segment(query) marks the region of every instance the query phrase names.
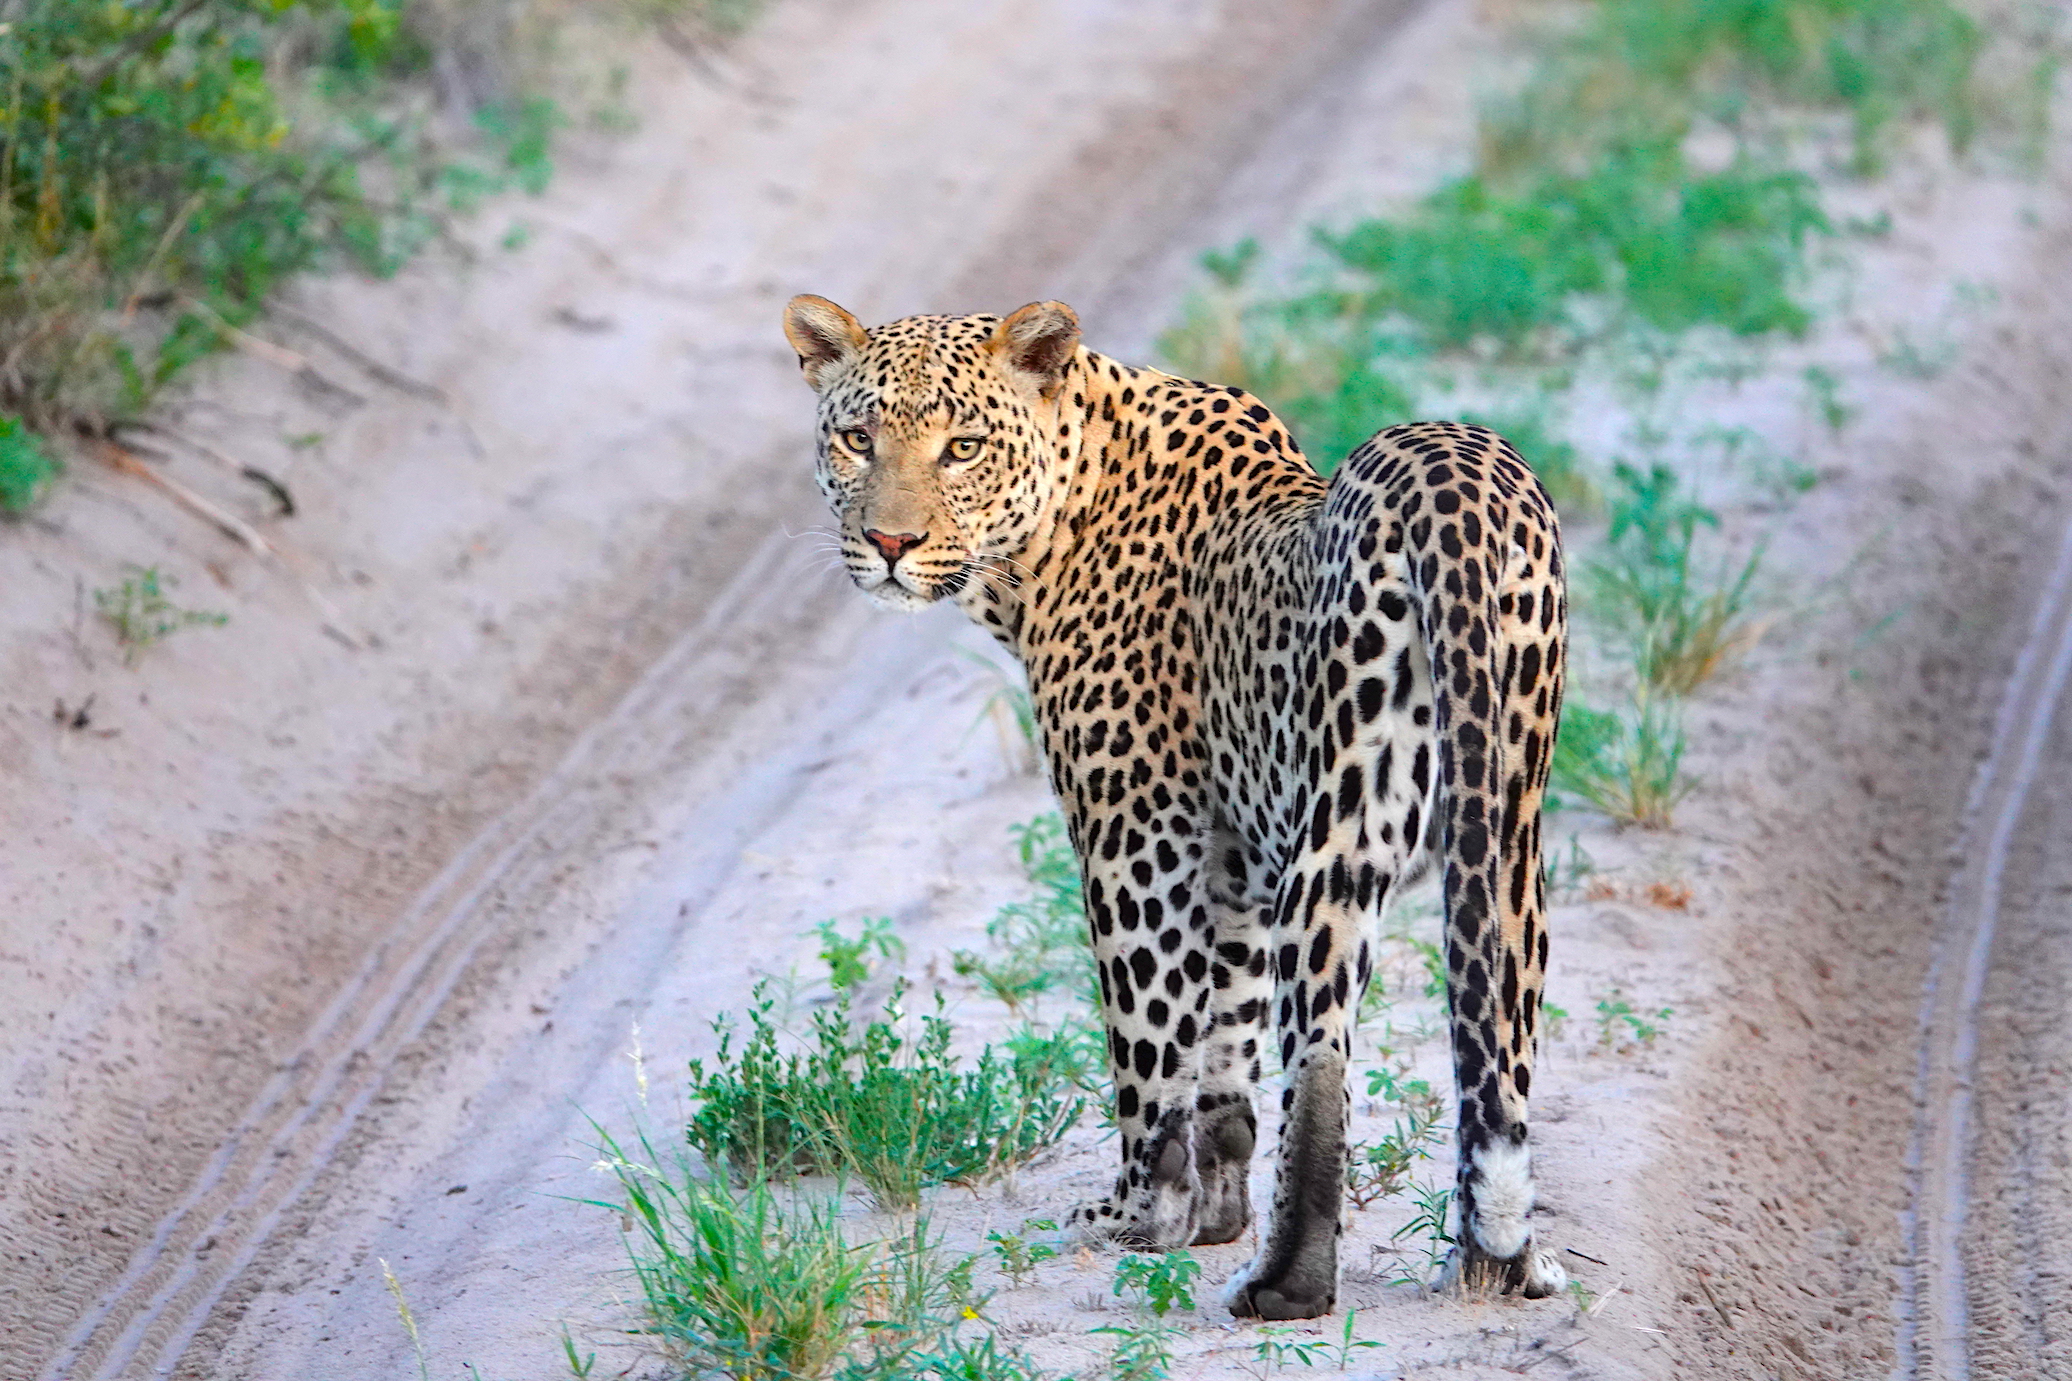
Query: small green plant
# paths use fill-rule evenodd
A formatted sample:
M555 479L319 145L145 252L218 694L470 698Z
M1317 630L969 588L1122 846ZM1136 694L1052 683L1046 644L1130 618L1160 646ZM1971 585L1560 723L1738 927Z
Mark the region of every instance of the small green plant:
M93 598L100 613L111 624L124 651L125 661L132 664L145 649L180 629L193 626L220 626L228 622L228 615L219 612L181 609L167 598L162 587L173 583L170 577L162 577L156 567L143 568L116 587L95 589Z
M1663 1007L1644 1012L1634 1008L1626 997L1616 988L1607 996L1599 1000L1595 1005L1599 1047L1611 1050L1623 1036L1643 1046L1651 1045L1662 1033L1662 1026L1673 1014L1673 1008Z
M1426 980L1421 994L1426 998L1431 999L1445 996L1448 990L1448 978L1445 956L1435 942L1421 938L1409 938L1408 942L1418 953L1426 973Z
M781 1381L823 1377L860 1336L873 1264L871 1253L845 1240L834 1204L816 1198L782 1199L766 1181L754 1180L738 1194L722 1182L694 1178L682 1163L660 1160L643 1135L636 1162L606 1135L600 1167L617 1177L619 1202L591 1201L631 1222L632 1270L644 1303L644 1331L678 1364L721 1371L742 1381Z
M1178 1250L1156 1256L1136 1254L1125 1255L1117 1264L1112 1293L1120 1298L1126 1291L1134 1293L1139 1304L1161 1319L1174 1308L1191 1309L1195 1307L1190 1285L1200 1272L1200 1263L1186 1250Z
M952 964L957 975L973 979L1017 1015L1025 1015L1043 997L1062 986L1077 988L1093 1009L1096 984L1078 867L1061 816L1052 813L1011 828L1022 867L1035 892L1029 900L1003 906L986 928L992 952L953 951Z
M1365 1071L1368 1096L1391 1105L1413 1108L1436 1103L1440 1100L1427 1081L1406 1077L1408 1062L1406 1057L1400 1069L1372 1068Z
M565 1325L560 1336L566 1362L575 1381L587 1381L597 1362L597 1354L593 1351L584 1356L579 1357L576 1345Z
M1839 435L1853 418L1855 412L1841 398L1839 378L1831 371L1821 366L1807 366L1802 373L1808 397L1817 414L1833 434Z
M20 417L0 413L0 512L19 514L27 511L44 493L59 471L59 466Z
M1005 1055L990 1046L968 1067L950 1052L952 1025L939 1013L922 1017L918 1034L906 1027L896 988L883 1020L854 1023L846 990L831 1008L814 1013L811 1037L799 1048L785 1048L766 981L755 989L747 1038L735 1047L735 1031L722 1022L720 1047L711 1069L693 1060L690 1092L696 1104L686 1135L712 1166L729 1168L741 1179L800 1173L854 1174L886 1208L912 1207L924 1186L981 1179L1022 1162L1061 1138L1080 1116L1086 1103L1065 1075L1082 1059L1071 1036L1034 1037Z
M1419 1267L1403 1267L1391 1281L1421 1287L1428 1283L1455 1244L1449 1225L1453 1191L1413 1182L1410 1189L1415 1209L1412 1217L1391 1235L1392 1243L1410 1238L1423 1261Z
M1604 550L1582 568L1589 610L1628 645L1642 684L1655 693L1686 696L1735 659L1757 637L1760 628L1748 619L1749 593L1763 555L1759 548L1737 571L1726 567L1711 576L1693 566L1698 530L1719 527L1718 514L1682 493L1676 474L1660 464L1645 473L1623 462L1615 467L1616 491L1611 503L1611 524Z
M1543 999L1540 1008L1541 1029L1548 1040L1555 1040L1559 1038L1570 1016L1566 1009Z
M1295 1327L1266 1327L1261 1330L1263 1336L1254 1351L1263 1371L1284 1368L1292 1362L1308 1367L1334 1363L1336 1371L1347 1371L1354 1353L1382 1348L1386 1344L1373 1340L1355 1340L1353 1336L1358 1310L1348 1310L1343 1320L1339 1338L1335 1341L1320 1338L1310 1341L1293 1341L1302 1331Z
M1437 1128L1440 1114L1440 1101L1422 1081L1413 1081L1422 1092L1409 1103L1407 1119L1397 1119L1390 1133L1374 1144L1352 1146L1346 1169L1347 1199L1360 1210L1401 1190L1416 1162L1429 1157L1428 1147ZM1382 1071L1370 1071L1370 1092L1373 1075Z
M1667 828L1672 822L1674 807L1694 786L1680 772L1684 740L1677 714L1662 701L1643 700L1628 714L1598 710L1573 700L1563 708L1551 770L1552 785L1559 791L1573 793L1614 820L1647 828Z
M1581 846L1579 836L1571 833L1566 850L1550 857L1546 865L1548 891L1556 897L1571 896L1581 891L1585 883L1597 873L1596 860Z
M1001 1271L1017 1289L1027 1284L1033 1278L1036 1265L1059 1256L1057 1248L1047 1243L1029 1241L1023 1234L1034 1232L1056 1232L1057 1226L1053 1220L1032 1219L1024 1222L1017 1233L988 1232L987 1236L999 1258Z
M829 984L838 992L850 991L868 980L875 967L869 956L875 954L879 960L897 962L905 958L905 943L894 933L892 919L885 917L864 919L858 935L852 938L842 934L837 922L831 918L820 923L814 928L821 941L819 956L829 969Z
M1125 1326L1113 1325L1089 1330L1096 1335L1107 1335L1116 1338L1109 1356L1109 1374L1113 1381L1167 1381L1173 1361L1171 1345L1176 1331L1156 1319L1140 1318Z
M642 1130L626 1146L600 1128L598 1169L612 1176L618 1192L614 1198L583 1200L616 1215L625 1231L642 1316L636 1331L653 1341L672 1364L693 1375L721 1374L746 1381L1037 1381L1038 1373L1017 1355L960 1333L968 1322L983 1322L988 1297L973 1287L975 1257L942 1251L918 1218L887 1240L853 1243L845 1237L838 1198L786 1192L759 1178L739 1188L697 1174L680 1144L666 1153ZM566 1349L572 1370L585 1376L595 1359L578 1363L571 1343Z

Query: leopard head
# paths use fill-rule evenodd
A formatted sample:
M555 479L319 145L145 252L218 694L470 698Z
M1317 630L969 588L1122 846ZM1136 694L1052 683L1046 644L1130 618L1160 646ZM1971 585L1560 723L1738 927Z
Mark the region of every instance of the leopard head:
M1003 319L991 315L909 317L866 331L851 313L823 298L803 294L787 304L783 328L818 399L817 479L839 522L841 556L854 582L881 608L913 611L965 589L990 566L1005 564L1026 548L1051 506L1061 444L1060 395L1080 356L1078 318L1061 302L1030 303Z

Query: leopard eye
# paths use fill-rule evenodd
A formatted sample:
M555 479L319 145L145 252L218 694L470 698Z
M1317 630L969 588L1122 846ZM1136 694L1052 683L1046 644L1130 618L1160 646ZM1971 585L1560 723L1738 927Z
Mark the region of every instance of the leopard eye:
M984 439L976 437L960 437L951 439L946 450L944 459L959 462L971 460L979 454L984 444Z
M860 456L870 456L872 449L872 440L868 431L860 428L849 428L841 431L838 435L845 446Z

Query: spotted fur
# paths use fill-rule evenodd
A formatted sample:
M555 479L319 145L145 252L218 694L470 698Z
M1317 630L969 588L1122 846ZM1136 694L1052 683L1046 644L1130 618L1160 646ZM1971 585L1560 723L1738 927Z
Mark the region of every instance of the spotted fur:
M1025 664L1049 771L1081 863L1115 1083L1122 1166L1112 1195L1074 1214L1083 1231L1158 1250L1235 1240L1252 1224L1247 1182L1256 1129L1254 1096L1269 1024L1286 1079L1277 1184L1267 1232L1225 1299L1238 1316L1311 1318L1335 1307L1353 1017L1372 969L1376 922L1388 899L1435 854L1443 876L1447 970L1459 1111L1458 1243L1446 1279L1540 1296L1563 1287L1563 1271L1532 1239L1527 1107L1547 946L1539 816L1563 687L1566 598L1556 517L1541 485L1510 445L1488 430L1445 422L1399 426L1370 438L1325 481L1267 407L1245 392L1124 366L1084 348L1069 307L1036 303L1007 316L915 316L868 331L832 302L801 296L786 311L786 333L819 397L819 481L840 521L842 555L855 582L880 606L908 610L951 597Z

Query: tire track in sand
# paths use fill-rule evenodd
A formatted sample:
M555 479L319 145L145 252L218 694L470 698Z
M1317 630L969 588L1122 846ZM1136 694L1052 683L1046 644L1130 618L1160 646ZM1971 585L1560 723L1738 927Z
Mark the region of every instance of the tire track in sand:
M2037 1173L2044 1140L2035 1134L2025 1087L2012 1076L2048 1059L2048 1051L2004 1051L2023 1029L2051 1032L2063 1027L2064 1011L2023 1011L2052 1004L2053 983L2036 981L2038 974L2072 963L2046 923L2038 936L2039 890L2020 875L2022 865L2051 864L2048 842L2034 861L2018 851L2025 823L2049 791L2072 788L2072 751L2051 752L2053 724L2072 678L2072 530L2068 530L1996 717L1991 749L1978 771L1966 809L1965 854L1922 996L1914 1127L1908 1155L1907 1261L1900 1281L1895 1375L1917 1381L1967 1381L1971 1376L2041 1375L2050 1343L2039 1316L1981 1333L1978 1315L1999 1312L2010 1298L2021 1316L2052 1267L2037 1254L2072 1252L2064 1238L2029 1230L2046 1177ZM1981 1084L1982 1052L2004 1077ZM2028 1202L2001 1222L2007 1195ZM2030 904L2006 908L2011 892ZM1996 1123L2004 1128L1991 1138L1980 1133Z

